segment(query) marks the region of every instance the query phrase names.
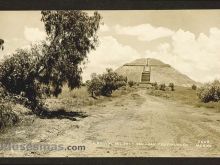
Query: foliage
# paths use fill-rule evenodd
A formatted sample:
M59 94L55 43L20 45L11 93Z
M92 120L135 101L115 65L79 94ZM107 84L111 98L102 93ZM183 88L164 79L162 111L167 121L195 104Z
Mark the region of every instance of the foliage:
M174 83L169 83L169 88L170 86L171 91L174 91Z
M19 118L18 118L17 114L14 113L12 109L11 102L6 101L7 99L7 93L0 85L0 130L4 129L5 127L14 125L15 123L19 121Z
M0 49L4 50L4 40L2 39L0 39Z
M194 90L198 89L197 88L197 87L194 83L192 86L193 91Z
M201 101L205 103L212 101L214 102L218 102L220 99L220 81L216 80L211 83L208 83L198 89L197 94Z
M165 91L166 86L165 83L161 83L163 84L159 84L159 90Z
M0 81L3 87L9 92L16 95L21 95L27 98L33 104L31 108L34 108L41 103L39 101L44 95L48 96L52 95L57 96L61 93L63 84L67 84L70 89L72 89L80 86L82 69L80 66L84 63L87 58L87 54L97 46L98 40L97 32L101 18L101 17L96 11L93 16L89 16L86 12L78 11L42 11L42 22L44 23L47 36L46 40L40 44L32 46L31 50L19 50L3 62L0 66Z
M111 95L113 90L115 90L121 87L126 85L126 78L120 75L119 75L111 69L106 69L106 73L104 73L100 75L95 75L93 74L92 78L91 76L91 80L88 84L88 91L92 96L96 95L97 96L101 95L105 96L109 96Z
M92 81L87 82L87 87L89 95L90 93L94 98L94 96L98 96L101 95L102 87L104 86L104 82L101 80L101 76L97 76L95 77L94 77L90 80Z
M41 59L39 64L41 68L40 77L40 81L46 84L50 84L53 88L53 95L57 96L61 92L63 84L66 83L72 89L80 86L82 69L79 65L84 64L84 60L87 58L87 54L97 46L98 38L96 33L99 27L101 17L96 11L93 16L89 16L86 12L78 11L42 11L42 20L44 23L46 32L48 36L47 40L51 44L43 44L46 52L43 58Z
M152 87L153 86L155 90L159 90L157 89L159 88L157 82L153 82L155 83L152 83Z
M8 104L0 102L0 130L1 130L6 127L8 126L12 126L13 125L17 122L18 122L19 119L17 115L12 111L12 107Z
M3 87L10 93L12 93L18 95L22 94L31 101L36 101L37 97L41 95L41 91L40 89L39 82L36 81L36 77L35 62L37 62L37 55L32 51L33 49L31 51L23 50L19 50L15 53L9 58L4 61L0 67L0 81Z
M128 81L129 88L130 87L131 87L135 85L135 82L133 81Z

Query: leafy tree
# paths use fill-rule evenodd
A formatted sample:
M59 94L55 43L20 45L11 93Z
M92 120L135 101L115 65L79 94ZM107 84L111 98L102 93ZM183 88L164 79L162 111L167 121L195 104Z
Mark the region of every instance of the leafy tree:
M91 81L88 84L88 91L94 98L95 94L97 96L101 95L106 96L110 96L114 90L118 89L118 88L126 85L126 78L120 75L119 75L111 69L106 69L106 73L104 73L100 75L93 74Z
M42 17L41 21L43 21L47 35L47 40L38 45L33 46L30 51L26 50L19 50L9 58L2 63L0 67L0 81L3 87L9 92L17 95L21 94L31 102L31 108L34 109L39 108L38 106L43 95L49 96L51 95L58 96L62 91L62 86L66 82L70 89L72 89L80 86L82 69L80 66L86 62L87 54L97 46L98 40L97 32L101 18L101 16L95 11L93 16L89 16L86 12L78 11L41 11Z
M43 44L46 52L43 58L40 60L38 68L42 68L40 71L39 77L40 81L46 84L50 84L53 88L52 94L56 96L61 93L63 83L67 83L70 88L72 89L80 86L82 69L79 64L84 64L87 54L97 46L98 38L96 33L99 27L101 16L95 11L94 16L90 16L86 13L81 11L42 11L42 19L41 19L44 23L46 32L48 36L47 39L50 44Z
M1 86L9 93L15 95L21 95L26 98L27 98L29 102L25 102L25 104L27 103L29 107L33 110L37 107L40 102L40 100L44 94L50 94L45 91L49 91L50 90L45 90L45 88L43 84L37 79L37 76L38 72L36 68L36 62L37 64L40 57L38 53L37 47L32 47L31 50L19 50L10 57L5 60L0 66L0 78Z
M126 78L120 75L119 75L111 69L106 69L107 73L104 73L100 78L104 84L102 87L101 92L102 95L107 96L111 95L113 90L115 90L122 86L126 85Z

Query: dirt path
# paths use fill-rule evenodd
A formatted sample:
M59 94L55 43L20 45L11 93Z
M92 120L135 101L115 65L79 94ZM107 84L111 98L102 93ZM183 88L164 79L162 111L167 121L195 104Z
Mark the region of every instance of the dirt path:
M69 150L60 151L0 151L0 156L89 156L220 156L220 113L211 112L210 109L196 108L178 103L176 103L160 98L148 95L144 89L140 91L116 98L113 98L112 101L94 106L85 107L81 110L87 113L88 117L76 121L72 121L65 119L43 119L35 118L27 125L10 130L0 137L1 142L51 144L61 144L65 146L72 145L83 145L87 148L83 151L67 151Z

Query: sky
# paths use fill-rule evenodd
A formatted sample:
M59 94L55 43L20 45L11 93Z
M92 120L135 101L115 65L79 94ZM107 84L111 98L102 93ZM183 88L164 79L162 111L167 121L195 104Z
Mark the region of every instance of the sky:
M99 41L99 46L88 54L88 62L84 68L82 77L84 81L90 78L91 73L101 73L105 71L105 68L111 68L115 69L126 63L139 58L156 58L170 65L182 73L187 75L195 81L204 82L208 82L216 79L220 79L220 10L142 10L122 11L118 10L114 11L103 10L98 12L101 14L103 23L98 31ZM43 23L40 21L41 17L40 11L0 11L0 38L5 40L4 51L0 51L0 59L2 60L19 48L28 48L31 44L45 39L46 36ZM92 15L94 11L85 11Z

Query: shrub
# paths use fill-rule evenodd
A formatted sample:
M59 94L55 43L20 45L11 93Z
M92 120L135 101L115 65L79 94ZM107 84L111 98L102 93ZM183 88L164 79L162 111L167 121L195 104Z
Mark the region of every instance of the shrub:
M131 87L135 85L135 82L133 81L128 81L129 88L130 87Z
M4 129L6 127L14 125L19 120L17 115L12 111L12 107L8 104L2 103L0 103L0 130Z
M157 89L159 88L157 82L153 82L155 83L152 83L152 87L153 86L155 90L159 90Z
M92 95L92 97L101 95L102 87L104 86L104 82L99 78L101 77L96 76L98 77L94 77L90 80L92 81L87 81L87 87L88 93Z
M197 88L197 87L194 83L192 86L193 91L194 90L198 89Z
M201 101L205 103L212 101L216 102L220 100L220 81L216 80L211 83L208 83L198 89L197 94Z
M41 90L38 82L36 80L35 82L36 76L35 64L37 61L37 54L35 54L26 50L18 50L17 52L13 54L10 58L6 59L0 66L0 81L2 86L8 92L17 95L21 95L19 94L23 93L24 97L28 98L31 101L35 102L37 98L37 97L41 97Z
M171 91L174 91L174 83L169 83L169 88L170 86Z
M96 95L97 96L101 95L106 96L110 96L112 93L112 91L117 89L121 87L126 85L126 78L122 76L119 75L111 69L106 69L107 72L100 75L93 75L90 82L88 82L88 91L92 96Z
M165 91L166 86L165 83L163 83L159 85L159 90Z
M0 130L4 129L5 127L14 125L17 121L18 123L19 118L18 118L17 114L15 114L12 110L11 102L8 100L7 91L5 91L5 89L0 86Z

